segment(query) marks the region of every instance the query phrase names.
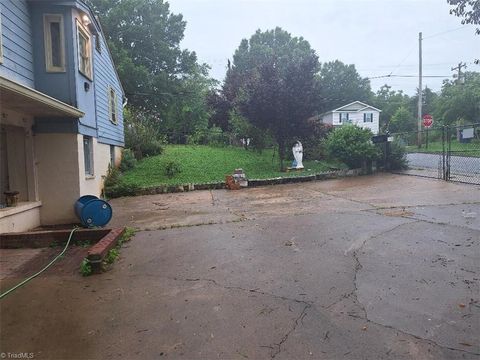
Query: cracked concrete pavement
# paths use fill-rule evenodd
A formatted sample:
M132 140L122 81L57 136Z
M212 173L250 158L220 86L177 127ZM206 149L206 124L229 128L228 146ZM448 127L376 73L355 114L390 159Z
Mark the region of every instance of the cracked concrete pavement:
M398 175L378 175L337 180L256 188L233 192L219 190L117 199L113 201L115 226L125 224L142 229L122 250L120 258L111 271L84 279L74 273L51 271L0 302L1 324L0 351L13 353L33 352L36 358L61 359L109 358L140 359L160 358L213 359L480 359L480 187ZM26 275L19 271L1 282L1 288L5 289Z

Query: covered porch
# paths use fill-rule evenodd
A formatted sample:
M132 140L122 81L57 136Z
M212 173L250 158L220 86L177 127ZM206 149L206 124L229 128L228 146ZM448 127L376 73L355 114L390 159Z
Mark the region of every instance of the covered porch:
M83 113L74 107L59 101L33 89L19 84L0 76L0 233L25 231L41 225L42 199L49 195L42 191L42 185L39 176L39 171L55 171L55 159L39 159L34 130L38 118L82 118ZM17 192L18 202L16 206L7 207L5 195L6 191ZM51 176L62 176L57 168L57 174L52 172ZM41 168L47 166L49 170Z

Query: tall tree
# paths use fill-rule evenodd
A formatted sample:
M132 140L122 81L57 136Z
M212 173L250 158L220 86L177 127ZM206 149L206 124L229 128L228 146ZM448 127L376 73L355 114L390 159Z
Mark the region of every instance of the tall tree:
M391 118L389 122L388 127L389 132L394 133L407 132L415 130L416 122L415 118L411 112L408 108L404 106L400 106L395 112Z
M465 84L459 84L455 81L445 80L443 85L441 94L438 100L434 115L435 118L445 125L454 125L458 123L478 123L480 120L480 72L465 72Z
M183 142L188 134L205 125L205 119L208 118L207 95L208 91L214 84L208 76L208 66L198 63L196 53L181 48L180 43L184 36L186 24L181 14L175 14L170 11L169 3L163 0L87 0L98 14L108 41L111 52L128 99L129 107L132 107L132 114L145 113L152 119L147 122L154 132L166 134L168 140L175 142ZM132 116L133 122L138 117Z
M437 106L438 97L439 97L437 93L433 92L430 88L426 87L422 92L422 104L423 102L422 110L423 114L421 115L428 114L433 114ZM410 103L409 107L412 114L414 115L417 113L418 99L418 94L410 97Z
M450 11L450 13L458 17L462 17L462 24L480 24L480 1L476 0L447 0L449 4L454 7ZM480 35L480 29L477 28L476 32Z
M348 65L338 60L322 64L321 69L317 77L319 87L320 97L319 112L332 110L354 101L371 102L373 94L372 92L369 79L361 77L353 64Z
M447 0L447 2L454 7L450 9L450 13L458 17L462 18L462 24L471 24L480 25L480 0ZM475 33L480 36L480 28L478 26ZM474 63L478 64L480 63L480 59L476 59Z
M389 128L389 124L393 116L398 109L403 106L407 107L410 101L409 95L404 94L400 89L399 91L391 90L391 86L385 84L379 89L373 98L372 104L383 111L380 114L380 128L385 131Z
M282 170L286 152L286 147L296 136L300 136L305 128L307 119L313 115L316 101L315 80L315 75L319 68L318 57L307 41L301 37L292 37L291 34L278 27L273 30L263 32L259 30L248 40L244 38L234 55L233 64L227 75L225 82L236 84L232 88L240 111L253 125L271 132L278 144L280 161Z
M165 111L161 124L161 129L167 136L168 143L186 143L188 136L196 132L205 132L209 126L210 110L207 99L211 90L216 84L215 80L205 76L206 69L185 77L181 83L181 92L177 95L173 104Z

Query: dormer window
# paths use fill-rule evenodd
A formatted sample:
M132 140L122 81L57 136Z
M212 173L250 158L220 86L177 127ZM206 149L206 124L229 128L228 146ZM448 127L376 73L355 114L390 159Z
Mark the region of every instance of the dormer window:
M88 78L91 79L92 77L92 70L91 47L91 39L89 33L77 22L78 46L78 57L79 71Z
M115 90L111 87L109 89L109 97L108 95L109 103L109 107L110 121L114 124L118 124L117 103L117 98Z
M44 14L44 36L45 56L46 72L65 72L65 54L64 35L63 16L60 14Z

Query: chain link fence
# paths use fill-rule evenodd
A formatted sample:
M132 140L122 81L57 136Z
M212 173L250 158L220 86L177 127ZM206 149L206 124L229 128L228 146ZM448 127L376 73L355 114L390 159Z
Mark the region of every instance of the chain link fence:
M408 169L400 172L405 174L435 178L452 181L475 184L480 184L480 123L458 126L447 126L423 130L419 132L413 132L393 134L392 135L398 143L405 146L407 154Z

